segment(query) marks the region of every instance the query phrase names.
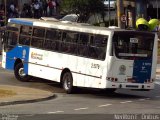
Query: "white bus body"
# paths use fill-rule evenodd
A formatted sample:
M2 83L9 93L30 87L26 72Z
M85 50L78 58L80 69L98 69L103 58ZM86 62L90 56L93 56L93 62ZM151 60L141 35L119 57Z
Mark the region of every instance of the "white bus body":
M18 28L16 32L17 36L18 44L12 44L12 48L9 47L11 43L7 39L7 32L13 31L9 27L6 31L4 39L4 46L2 64L3 68L8 69L14 70L16 78L23 81L28 80L29 76L33 76L50 80L63 83L64 88L69 94L73 90L73 86L105 89L108 88L115 89L119 88L130 89L145 90L149 90L154 88L154 83L156 72L157 50L157 35L153 33L145 32L141 32L124 30L120 29L110 29L92 26L85 26L77 23L69 24L58 22L49 22L40 20L15 18L9 20L9 26L13 27L18 26ZM56 42L62 47L64 42L62 34L66 34L74 32L78 36L77 40L81 39L80 34L84 34L88 36L87 49L101 50L105 49L104 57L100 57L99 53L97 57L91 57L92 52L87 52L89 56L79 53L77 55L77 51L82 51L76 43L71 45L76 49L76 53L70 52L66 52L59 50L52 50L46 47L44 47L47 42L47 37L46 39L48 29L58 30L58 35L59 33L62 40L59 44L57 40ZM29 45L25 45L21 43L21 37L27 38L21 34L22 26L29 26L29 28L32 32L28 34L31 35ZM34 37L34 27L40 29L44 29L44 35L43 39L37 38L41 36ZM104 43L95 43L91 46L92 38L95 40L96 36L101 36L98 38L104 38L108 41L104 41ZM34 39L43 41L42 43L42 47L37 46L40 42L33 44ZM102 46L95 45L98 44L106 44L106 47ZM148 43L143 41L143 36L148 42ZM147 45L143 48L144 43L152 45ZM125 46L123 45L128 45L125 52ZM119 52L120 46L123 51ZM55 45L51 45L52 48ZM95 49L93 48L98 47Z

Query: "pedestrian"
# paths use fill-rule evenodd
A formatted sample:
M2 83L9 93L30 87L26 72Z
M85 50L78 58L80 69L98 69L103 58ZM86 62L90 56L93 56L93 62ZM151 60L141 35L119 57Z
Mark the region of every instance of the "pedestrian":
M48 4L49 8L49 15L52 16L56 14L56 4L55 0L49 0Z
M5 8L3 4L1 4L0 7L0 25L1 27L5 25Z
M43 14L44 16L48 16L47 11L48 5L46 0L44 0L43 3Z
M42 17L43 13L43 2L40 0L38 0L39 8L40 6L39 11L39 17Z
M34 18L39 18L40 6L37 0L34 2L33 8L34 12Z
M9 16L10 18L14 17L15 10L15 6L13 2L12 1L9 7Z
M56 15L57 14L56 9L57 11L57 7L56 0L52 0L53 8L53 15Z
M52 0L49 0L48 4L49 10L49 16L52 16L53 15L53 11L54 7L52 3Z

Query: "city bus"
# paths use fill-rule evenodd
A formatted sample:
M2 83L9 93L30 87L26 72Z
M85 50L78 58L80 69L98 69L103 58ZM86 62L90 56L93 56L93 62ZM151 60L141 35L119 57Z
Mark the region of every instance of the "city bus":
M76 86L77 87L101 89L111 91L118 89L145 90L149 90L154 89L154 82L156 75L157 51L157 40L158 38L156 34L151 32L131 30L126 30L118 28L110 28L94 26L91 25L71 22L55 21L46 21L37 19L21 18L10 18L8 22L2 41L3 44L2 67L9 70L13 70L16 78L21 81L29 81L31 78L36 77L45 79L60 83L63 87L66 93L70 93L74 92Z

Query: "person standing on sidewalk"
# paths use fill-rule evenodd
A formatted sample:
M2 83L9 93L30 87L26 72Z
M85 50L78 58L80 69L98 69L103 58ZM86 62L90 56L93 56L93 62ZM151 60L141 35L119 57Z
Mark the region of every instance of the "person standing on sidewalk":
M33 6L34 12L34 18L39 18L40 6L38 2L39 1L35 1L35 2Z
M1 4L0 7L0 25L1 27L5 25L5 8L3 4Z
M52 16L56 14L56 4L55 0L49 0L48 4L49 8L49 16Z

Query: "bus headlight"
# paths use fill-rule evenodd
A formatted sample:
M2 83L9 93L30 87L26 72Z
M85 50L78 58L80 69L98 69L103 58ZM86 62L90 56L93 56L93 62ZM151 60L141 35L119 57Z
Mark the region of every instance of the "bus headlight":
M125 65L121 65L119 68L119 72L121 73L118 74L122 75L125 75L126 70L126 66Z

